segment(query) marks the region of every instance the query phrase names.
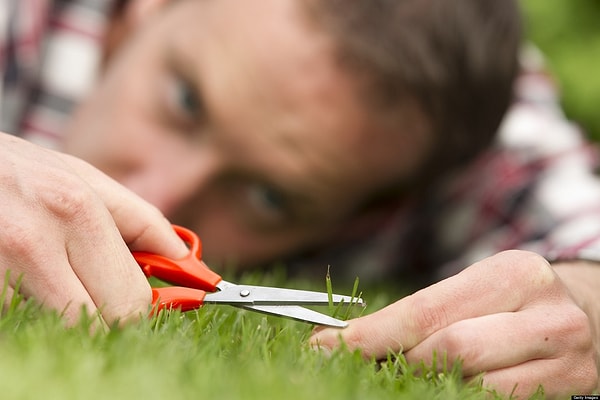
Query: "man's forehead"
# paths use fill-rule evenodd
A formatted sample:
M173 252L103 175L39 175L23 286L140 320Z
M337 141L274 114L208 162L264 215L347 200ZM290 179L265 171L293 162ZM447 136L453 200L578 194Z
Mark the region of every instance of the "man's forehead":
M304 167L307 180L318 181L333 197L358 196L373 186L380 187L382 181L390 180L407 159L407 166L415 151L410 136L379 129L378 116L368 112L359 95L354 78L335 62L331 40L305 20L295 0L248 0L242 4L233 0L218 0L207 6L223 8L208 10L208 17L214 17L208 22L215 37L203 38L211 49L210 53L218 56L222 62L213 64L204 83L209 88L214 85L213 96L226 112L222 113L223 125L229 125L230 111L235 109L238 117L253 122L247 126L249 135L263 141L265 150L275 144L279 153L298 159L297 168ZM225 78L227 83L218 87L214 83ZM227 20L221 20L227 14Z

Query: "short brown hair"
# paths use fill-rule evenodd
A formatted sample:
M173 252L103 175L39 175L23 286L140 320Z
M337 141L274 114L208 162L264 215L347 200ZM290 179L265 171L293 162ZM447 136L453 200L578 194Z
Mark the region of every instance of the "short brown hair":
M419 178L434 178L441 172L463 165L472 159L491 143L511 99L513 81L518 69L518 51L521 40L521 21L518 6L514 0L316 0L307 2L310 18L333 38L338 60L343 67L367 81L366 97L373 111L393 112L408 101L415 102L431 127L435 143Z

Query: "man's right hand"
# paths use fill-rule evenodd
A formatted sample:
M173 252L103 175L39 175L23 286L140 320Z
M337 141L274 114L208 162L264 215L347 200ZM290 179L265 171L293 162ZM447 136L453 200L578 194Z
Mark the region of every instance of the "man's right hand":
M148 312L151 299L151 291L147 280L131 254L131 250L146 251L180 259L188 249L175 233L170 224L157 209L95 168L79 159L34 145L16 137L0 133L0 282L5 281L6 270L10 270L6 300L10 299L20 276L20 293L26 297L32 297L46 306L62 312L68 323L74 323L80 316L83 305L91 316L99 311L104 321L110 324L138 318Z

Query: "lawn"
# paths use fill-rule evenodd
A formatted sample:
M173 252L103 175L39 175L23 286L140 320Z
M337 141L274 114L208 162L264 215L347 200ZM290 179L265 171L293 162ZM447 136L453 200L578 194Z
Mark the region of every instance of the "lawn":
M122 328L88 333L89 323L66 329L57 314L42 310L34 304L21 302L19 307L5 307L0 323L0 399L142 399L146 400L159 399L321 399L325 400L340 399L492 399L501 397L492 396L477 383L466 384L461 379L459 369L447 370L441 356L437 366L425 367L419 375L399 357L392 355L384 362L364 360L359 354L343 350L327 356L312 349L306 343L313 326L304 323L251 312L227 306L209 306L184 314L175 311ZM384 295L372 293L364 296L374 310L389 301Z

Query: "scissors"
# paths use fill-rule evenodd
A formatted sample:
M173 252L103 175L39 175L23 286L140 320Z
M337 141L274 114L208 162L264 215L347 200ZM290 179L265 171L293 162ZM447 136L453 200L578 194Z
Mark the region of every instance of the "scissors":
M221 276L209 268L201 259L202 246L199 237L189 229L173 224L174 230L190 249L189 253L183 258L175 260L156 254L144 252L132 252L134 257L147 277L154 277L176 286L152 288L153 300L152 314L164 309L179 309L184 312L197 309L204 304L225 304L260 312L285 317L316 324L343 328L347 326L346 322L301 306L304 305L329 305L330 299L328 293L263 286L239 285L223 280ZM334 304L342 303L364 305L362 299L334 294L331 297Z

